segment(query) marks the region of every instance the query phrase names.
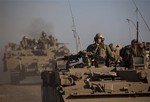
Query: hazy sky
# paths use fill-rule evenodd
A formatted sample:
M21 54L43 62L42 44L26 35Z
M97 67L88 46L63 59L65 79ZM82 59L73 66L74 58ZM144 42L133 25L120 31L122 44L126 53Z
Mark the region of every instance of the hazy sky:
M75 42L72 31L72 22L71 15L69 7L68 0L0 0L0 42L1 58L4 51L4 46L9 42L13 42L17 43L21 40L22 36L26 35L28 37L34 38L39 36L41 31L43 30L48 33L53 33L57 37L59 42L69 43L68 47L69 47L72 53L76 53ZM131 40L136 37L136 29L132 23L128 24L127 19L131 19L135 24L138 17L140 33L144 41L150 41L150 32L144 23L140 15L136 16L136 8L132 0L70 0L71 5L73 14L75 20L76 28L81 40L84 50L89 44L93 43L93 38L97 32L102 32L105 38L105 41L107 44L112 43L124 45L129 44ZM150 0L134 0L148 25L150 26ZM131 31L128 30L130 26Z

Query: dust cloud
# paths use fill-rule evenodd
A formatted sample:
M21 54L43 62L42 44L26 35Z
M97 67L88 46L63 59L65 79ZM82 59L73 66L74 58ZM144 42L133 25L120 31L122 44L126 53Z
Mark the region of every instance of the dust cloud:
M28 30L27 28L28 34L28 35L32 37L33 38L37 38L35 39L39 38L42 31L46 32L48 34L52 34L53 30L53 25L51 24L49 24L42 19L34 19L31 25L30 24Z

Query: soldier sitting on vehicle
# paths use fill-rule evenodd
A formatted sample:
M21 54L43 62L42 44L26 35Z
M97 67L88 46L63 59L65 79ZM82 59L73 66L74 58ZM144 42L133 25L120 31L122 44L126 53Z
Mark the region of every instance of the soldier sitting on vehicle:
M20 47L23 49L28 49L29 48L28 39L26 36L24 36L21 41L20 43Z
M143 44L139 42L138 43L136 39L134 39L131 41L131 45L128 45L122 48L120 52L120 54L123 59L122 58L123 61L122 66L127 67L125 68L129 68L133 67L133 59L136 57L142 57L140 58L144 57L145 50L144 52L145 49Z
M133 39L131 42L131 52L133 57L143 57L144 55L144 49L145 49L143 44L139 42L138 43L136 39Z
M95 37L94 38L95 43L88 46L87 49L88 54L90 52L93 56L92 60L94 60L93 63L95 67L98 67L102 65L107 65L108 67L108 63L109 59L114 60L113 55L112 57L112 53L108 45L104 44L104 38L101 33L97 33Z
M56 40L53 35L50 35L49 38L49 45L52 46L56 46L56 42L57 38Z
M109 46L112 52L112 55L115 60L112 61L111 59L109 62L110 67L111 66L115 66L120 63L120 62L122 59L122 58L117 51L117 50L116 46L112 43L110 44L109 45Z
M43 31L41 34L41 38L40 36L39 42L41 46L42 49L47 49L48 47L48 41L47 34Z
M133 41L132 39L131 46L131 51L132 55L131 59L132 65L129 67L133 67L131 68L135 69L135 67L142 66L144 66L145 63L144 62L146 56L144 55L146 55L146 51L144 43L141 43L134 39Z

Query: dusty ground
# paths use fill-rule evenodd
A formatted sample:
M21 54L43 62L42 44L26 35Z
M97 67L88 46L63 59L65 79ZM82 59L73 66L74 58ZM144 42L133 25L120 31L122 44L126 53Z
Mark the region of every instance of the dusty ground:
M41 95L41 85L0 85L0 102L42 102Z

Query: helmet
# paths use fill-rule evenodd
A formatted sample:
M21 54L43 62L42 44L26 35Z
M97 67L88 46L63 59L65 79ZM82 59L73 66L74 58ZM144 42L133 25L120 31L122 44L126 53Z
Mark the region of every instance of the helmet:
M101 33L97 33L94 38L94 40L101 38L103 41L104 39L104 38L102 34Z
M137 40L135 39L134 38L131 42L131 44L133 44L137 43Z
M109 46L112 51L115 51L116 49L115 45L112 43L110 43Z
M23 35L23 39L28 39L28 37L24 36Z
M95 36L95 38L104 38L101 33L97 33Z

